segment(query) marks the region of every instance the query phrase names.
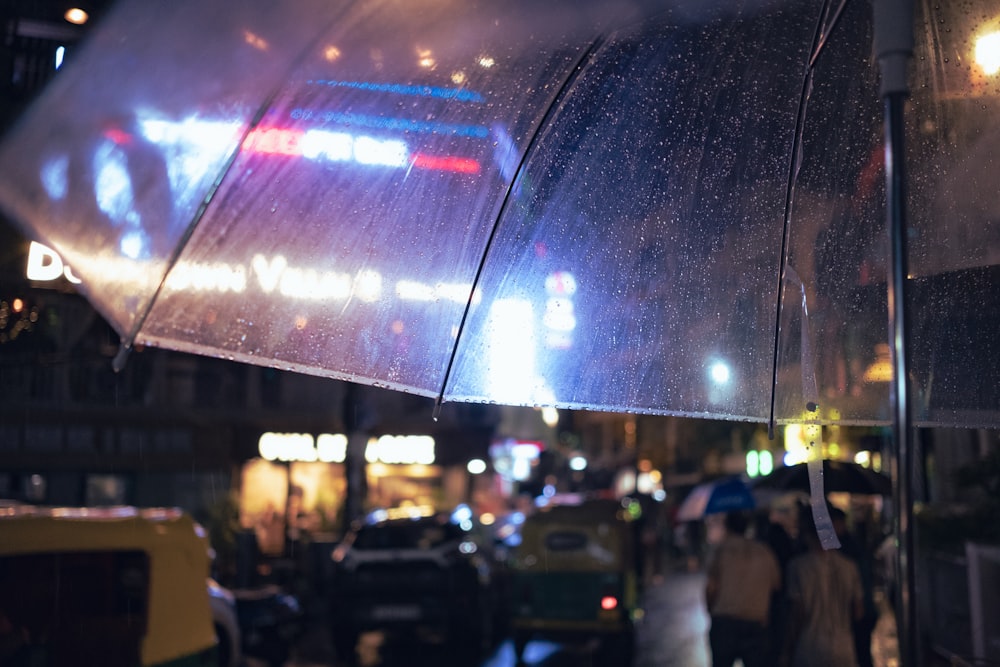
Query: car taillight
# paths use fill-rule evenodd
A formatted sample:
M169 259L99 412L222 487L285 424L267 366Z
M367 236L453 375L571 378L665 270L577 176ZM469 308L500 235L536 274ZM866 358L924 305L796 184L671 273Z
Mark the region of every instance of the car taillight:
M610 595L606 595L601 597L600 603L601 609L608 611L612 610L617 608L619 603L617 597Z

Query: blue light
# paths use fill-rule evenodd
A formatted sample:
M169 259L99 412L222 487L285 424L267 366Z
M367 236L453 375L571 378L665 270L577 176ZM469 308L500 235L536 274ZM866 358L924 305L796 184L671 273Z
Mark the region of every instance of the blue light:
M461 504L454 510L450 518L453 523L460 524L471 520L473 516L471 508L465 504Z
M134 230L125 233L121 238L119 244L120 252L125 256L131 259L136 260L146 256L146 236L142 231Z
M478 125L466 125L433 121L425 121L402 118L387 118L373 115L316 110L304 108L296 108L289 113L292 120L311 120L352 126L408 132L427 133L485 139L490 135L487 127Z
M485 98L477 92L461 89L428 86L356 81L345 81L317 79L305 81L309 84L348 88L376 92L384 92L397 94L436 98L479 103L484 102Z

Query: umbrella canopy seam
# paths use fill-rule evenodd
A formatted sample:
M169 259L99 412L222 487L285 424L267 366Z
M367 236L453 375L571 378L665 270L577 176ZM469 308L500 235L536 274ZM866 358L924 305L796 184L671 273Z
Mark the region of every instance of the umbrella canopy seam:
M779 258L779 268L777 280L772 360L772 380L768 421L768 438L774 441L776 391L778 380L779 343L782 312L782 301L787 268L788 239L796 180L801 164L802 137L808 103L812 88L812 82L817 60L823 51L833 31L839 23L847 0L842 0L829 23L829 30L823 30L830 12L831 0L826 0L818 18L809 59L804 70L788 165Z
M501 221L508 207L511 196L524 171L528 158L539 138L542 128L546 127L575 81L583 70L585 63L598 51L605 41L605 36L599 36L588 45L554 94L531 134L531 138L522 154L517 167L507 188L483 250L458 327L440 389L433 408L433 420L438 419L446 390L455 361L459 344L469 315L475 292L478 286Z

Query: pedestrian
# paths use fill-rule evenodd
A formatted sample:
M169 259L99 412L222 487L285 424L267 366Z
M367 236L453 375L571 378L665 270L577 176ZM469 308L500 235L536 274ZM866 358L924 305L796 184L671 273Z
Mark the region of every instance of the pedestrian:
M772 594L781 587L781 577L778 562L772 550L764 543L746 536L749 519L745 513L731 512L725 515L724 526L725 534L711 558L707 569L706 600L711 619L709 635L713 667L730 667L740 658L745 667L771 667L769 619Z
M781 574L781 590L775 592L772 596L770 615L771 647L770 665L778 664L785 637L785 630L788 614L788 602L785 594L788 565L795 556L804 553L805 549L799 537L798 525L800 512L808 510L796 496L790 494L774 500L768 511L764 525L758 535L775 553Z
M840 551L854 561L860 574L862 587L862 615L852 623L852 631L855 644L858 667L873 667L871 644L872 635L878 619L878 611L874 600L873 563L874 557L863 540L858 538L848 525L846 513L836 506L828 505L829 512L836 533L841 544Z
M792 667L858 667L852 628L854 622L862 617L862 588L859 570L853 561L836 549L825 550L821 544L811 510L807 509L800 513L800 536L808 549L789 563L786 594L789 604L785 645L780 664Z

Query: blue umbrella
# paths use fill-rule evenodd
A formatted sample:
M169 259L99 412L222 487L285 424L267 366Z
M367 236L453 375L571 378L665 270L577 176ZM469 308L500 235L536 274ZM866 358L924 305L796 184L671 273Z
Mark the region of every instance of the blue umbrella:
M681 521L699 520L708 515L741 510L753 509L756 504L750 489L740 477L732 477L702 484L695 487L687 496L678 510L677 519Z

